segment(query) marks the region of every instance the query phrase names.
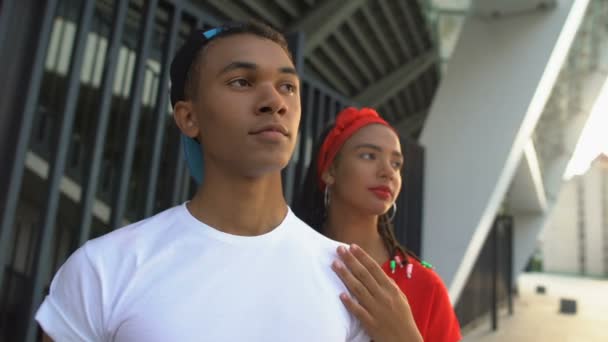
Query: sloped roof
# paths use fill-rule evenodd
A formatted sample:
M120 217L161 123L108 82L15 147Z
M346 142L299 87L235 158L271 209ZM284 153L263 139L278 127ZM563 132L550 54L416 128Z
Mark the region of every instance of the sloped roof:
M263 21L284 32L302 31L305 37L304 56L306 72L362 106L374 106L390 121L395 124L408 120L421 128L439 81L439 60L419 1L387 0L378 1L364 0L241 0L236 1L214 0L197 0L196 4L220 20L246 20L251 18Z

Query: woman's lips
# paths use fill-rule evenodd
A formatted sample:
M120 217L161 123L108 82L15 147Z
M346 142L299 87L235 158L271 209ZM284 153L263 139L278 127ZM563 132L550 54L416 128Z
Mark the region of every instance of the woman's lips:
M382 200L389 200L392 196L390 189L383 187L376 187L374 188L369 188L370 191L376 195L376 197L377 197Z

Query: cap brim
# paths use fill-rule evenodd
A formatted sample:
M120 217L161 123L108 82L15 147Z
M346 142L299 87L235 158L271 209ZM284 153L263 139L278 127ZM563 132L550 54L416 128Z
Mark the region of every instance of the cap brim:
M187 75L188 70L199 49L207 42L201 38L201 34L207 40L211 39L224 29L219 27L203 32L197 31L191 35L186 44L178 51L171 64L171 102L173 107L178 100L184 99L183 88ZM191 176L199 186L203 179L203 165L204 165L201 146L198 142L191 138L182 134L180 139L184 149L185 157Z
M204 165L201 146L198 142L188 136L181 134L181 142L183 146L184 150L185 157L190 173L190 174L197 184L200 185L203 179L203 165Z

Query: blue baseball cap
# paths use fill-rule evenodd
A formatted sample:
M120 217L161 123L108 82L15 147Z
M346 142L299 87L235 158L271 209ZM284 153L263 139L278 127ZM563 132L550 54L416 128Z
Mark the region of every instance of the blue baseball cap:
M191 34L184 45L179 49L171 63L170 72L171 84L170 97L173 108L177 102L185 99L185 86L189 71L201 48L214 37L224 29L220 27L205 31L197 30ZM191 175L197 184L201 184L203 179L203 159L202 150L199 142L195 139L182 134L180 138L184 151L185 158Z

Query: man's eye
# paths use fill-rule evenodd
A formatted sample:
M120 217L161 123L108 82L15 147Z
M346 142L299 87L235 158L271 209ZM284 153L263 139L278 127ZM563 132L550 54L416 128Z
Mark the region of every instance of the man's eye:
M284 83L286 84L282 84L281 87L282 90L287 93L292 94L296 92L296 86L292 84L288 83Z
M250 81L249 83L246 79L240 78L239 79L235 79L229 82L228 84L233 87L238 88L242 88L250 86Z

